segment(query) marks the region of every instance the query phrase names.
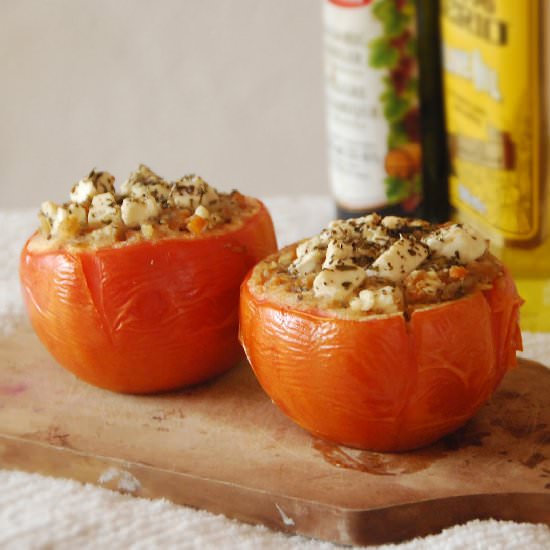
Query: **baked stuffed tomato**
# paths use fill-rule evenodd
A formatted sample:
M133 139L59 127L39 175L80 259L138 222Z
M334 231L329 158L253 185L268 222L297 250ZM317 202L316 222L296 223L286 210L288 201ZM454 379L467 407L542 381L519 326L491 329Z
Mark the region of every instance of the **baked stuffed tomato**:
M508 369L516 365L515 351L522 348L517 316L521 302L507 269L487 250L488 243L469 228L458 224L432 225L422 221L373 214L359 219L333 222L317 236L286 248L258 263L241 286L240 337L252 368L265 391L288 416L312 434L345 445L379 451L401 451L427 445L464 424L487 401Z
M204 381L227 370L238 362L242 353L238 340L238 311L240 283L252 265L277 249L271 217L261 201L235 193L220 193L195 175L168 183L143 165L122 186L119 193L115 192L112 176L105 172L93 172L73 187L71 201L61 206L48 202L43 204L40 213L40 230L27 241L21 256L20 275L26 307L34 329L45 346L61 365L89 383L118 392L145 393L172 389Z

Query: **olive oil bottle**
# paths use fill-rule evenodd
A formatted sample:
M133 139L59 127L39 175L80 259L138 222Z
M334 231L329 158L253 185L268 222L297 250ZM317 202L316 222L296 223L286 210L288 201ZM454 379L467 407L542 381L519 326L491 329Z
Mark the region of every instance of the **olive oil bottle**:
M447 168L440 67L438 2L431 0L324 0L325 78L329 166L331 186L340 217L356 216L371 211L387 214L423 216L435 221L448 218Z
M443 77L451 171L449 181L451 202L457 218L475 226L491 238L494 253L511 269L525 303L521 311L522 328L537 331L550 331L550 267L549 134L550 122L549 87L549 8L547 0L531 0L524 2L513 0L442 0L440 17L443 49Z

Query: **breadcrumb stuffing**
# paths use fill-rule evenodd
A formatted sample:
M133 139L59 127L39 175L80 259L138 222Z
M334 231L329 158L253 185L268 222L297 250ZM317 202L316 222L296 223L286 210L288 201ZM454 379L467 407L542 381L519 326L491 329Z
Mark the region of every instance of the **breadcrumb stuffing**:
M258 202L248 198L235 191L228 193L220 192L196 175L189 175L172 182L164 179L144 165L140 165L116 191L115 178L107 172L93 170L72 187L69 202L59 205L49 200L42 204L39 214L39 232L43 241L39 246L56 247L62 246L75 247L86 247L121 246L129 242L167 238L193 238L210 231L214 231L238 224L251 215L259 208Z

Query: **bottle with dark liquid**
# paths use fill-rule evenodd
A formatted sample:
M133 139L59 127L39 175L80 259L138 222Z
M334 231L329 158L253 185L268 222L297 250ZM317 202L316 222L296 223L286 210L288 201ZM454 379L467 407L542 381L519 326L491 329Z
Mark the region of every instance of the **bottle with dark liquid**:
M442 99L437 3L430 0L325 0L324 11L325 76L330 177L332 192L336 202L339 217L352 217L375 211L383 215L421 216L437 222L448 218L447 180L447 160Z

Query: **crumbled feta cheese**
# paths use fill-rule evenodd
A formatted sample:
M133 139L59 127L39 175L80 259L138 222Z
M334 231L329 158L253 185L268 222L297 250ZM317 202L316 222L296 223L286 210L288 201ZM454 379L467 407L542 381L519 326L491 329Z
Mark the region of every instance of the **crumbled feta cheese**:
M424 237L423 241L435 255L455 259L461 263L466 264L478 258L484 254L488 247L487 241L475 232L471 227L460 224L455 224L440 228Z
M423 220L418 219L414 219L396 216L386 216L382 219L381 224L388 229L393 230L404 228L418 228L425 227L429 226L429 223Z
M310 252L314 250L318 250L326 248L326 245L322 243L319 236L315 236L307 240L303 241L297 246L296 251L297 257L299 258Z
M194 176L182 178L174 184L170 198L174 205L180 208L187 208L191 210L195 210L197 206L202 205L208 208L215 206L219 201L219 196L215 189L198 177Z
M400 289L392 287L384 287L375 292L375 310L387 313L393 313L399 310L400 303L402 300L402 294Z
M78 182L73 188L70 194L70 199L73 203L80 204L89 204L94 196L98 194L109 193L114 194L114 177L107 172L98 172L92 171L89 175Z
M148 196L152 196L157 202L162 203L168 201L173 187L149 168L144 165L140 165L136 171L121 185L121 195L125 197L142 198Z
M64 206L60 206L50 201L42 203L39 215L42 234L48 237L53 236L63 238L72 238L77 234L82 226L86 224L87 220L86 210L84 207L70 203Z
M56 214L52 226L52 234L58 234L63 223L69 218L69 214L68 210L62 207L57 207Z
M161 210L159 205L152 196L143 196L145 197L135 198L128 197L123 200L121 207L121 214L123 222L129 227L136 227L158 216Z
M70 214L68 210L63 207L59 207L56 212L56 215L51 228L51 234L56 237L63 238L70 238L76 235L80 227L80 224L76 216Z
M350 307L357 311L372 311L376 313L393 313L399 311L399 307L402 301L402 293L398 288L390 286L384 286L384 287L371 290L367 289L360 291L358 297L354 298L350 303Z
M87 222L87 213L86 208L78 204L69 203L67 207L69 214L75 218L81 226L85 226Z
M383 226L389 229L397 229L397 228L402 226L407 220L408 219L402 217L396 216L386 216L382 219L381 223Z
M396 282L402 280L406 275L412 271L426 259L428 255L428 248L422 244L407 238L401 237L382 253L373 263L366 274L379 277Z
M112 236L118 241L125 238L134 240L139 237L136 232L124 232L125 227L142 229L141 236L148 239L174 236L174 232L189 231L197 235L206 229L233 222L233 216L239 219L242 213L247 214L250 207L246 198L237 192L219 193L198 176L187 176L171 184L143 164L122 184L121 193L115 193L113 176L107 172L92 171L73 186L70 195L71 201L60 206L52 202L44 202L39 213L40 234L47 239L54 237L60 242L78 236L83 243L88 242L96 246L106 245ZM117 225L115 231L102 231L109 224ZM51 242L52 247L60 243ZM101 230L96 236L91 235ZM287 263L292 262L292 255Z
M323 259L323 254L319 249L315 249L304 254L298 258L290 265L289 270L292 273L304 275L318 271L321 267Z
M95 184L98 193L106 193L108 192L114 194L115 192L114 187L115 177L108 172L104 171L97 172L93 171L89 176Z
M120 187L120 195L124 197L130 196L131 194L132 189L135 184L135 182L131 181L130 177L129 179L122 183Z
M45 217L51 226L56 216L57 211L59 207L58 205L51 201L47 201L42 203L40 210L40 214Z
M140 228L143 235L146 239L152 239L154 236L154 228L152 224L144 223L143 223Z
M363 282L366 276L365 272L362 268L352 265L346 265L328 269L323 269L315 278L313 284L314 295L318 297L323 297L335 300L344 300Z
M330 222L327 228L322 231L319 237L322 242L326 243L331 240L340 240L348 242L360 243L365 240L378 245L384 245L390 240L390 236L386 228L379 223L383 218L376 214L370 214L370 215L355 219L343 220L337 220Z
M151 196L159 202L168 200L171 192L171 187L165 183L148 183L138 182L131 186L126 188L126 195L131 197L140 198L147 196Z
M289 271L294 274L305 275L319 270L323 262L325 256L324 251L326 247L321 241L319 237L317 236L304 241L299 244L296 249L296 259L289 265Z
M166 186L169 192L169 186L166 181L145 165L141 164L136 171L132 173L129 177L121 186L120 190L122 196L144 196L140 191L140 186L147 187L159 185L160 186Z
M94 183L88 179L83 179L78 182L73 188L70 194L70 200L77 204L85 204L91 201L92 197L97 193Z
M355 318L363 312L381 313L408 312L408 304L429 304L460 296L471 287L475 269L457 267L456 262L468 263L480 257L487 249L487 243L467 227L460 225L445 226L433 225L426 221L395 216L382 217L374 214L362 218L333 221L317 236L296 245L294 261L284 263L279 259L278 268L286 268L289 277L285 280L278 270L276 284L285 284L287 291L296 295L295 302L307 307L315 297L322 299L321 306L333 308L346 317ZM444 256L452 261L446 261L436 256Z
M116 202L115 197L112 193L107 192L93 196L90 208L88 212L88 224L99 224L120 223L121 215L119 206Z
M333 239L328 242L325 259L322 265L323 269L329 269L341 264L349 263L353 258L354 252L353 247L351 244Z
M377 213L373 213L357 218L357 222L362 225L374 227L380 224L383 218L378 214Z
M381 225L375 226L371 226L365 225L362 229L362 238L368 241L376 244L382 246L386 245L390 240L390 236L385 228Z
M349 240L360 231L359 227L354 220L334 220L329 223L327 228L322 231L319 236L321 242L326 243L331 240Z

